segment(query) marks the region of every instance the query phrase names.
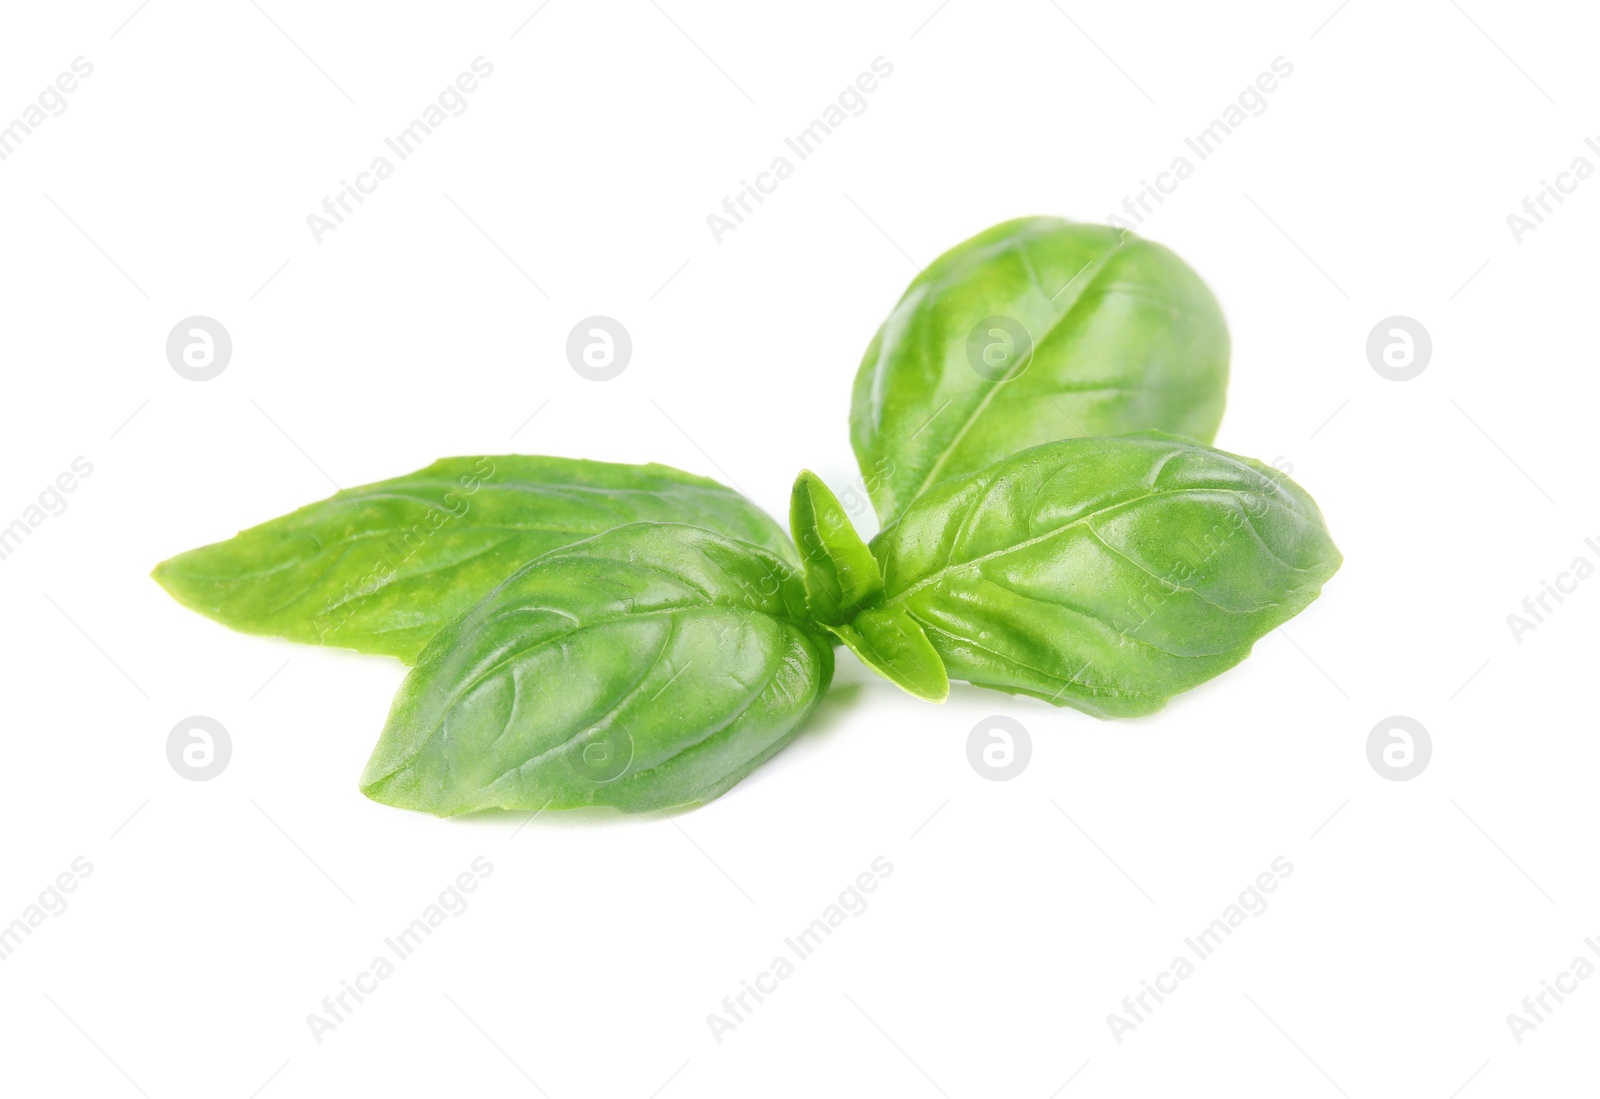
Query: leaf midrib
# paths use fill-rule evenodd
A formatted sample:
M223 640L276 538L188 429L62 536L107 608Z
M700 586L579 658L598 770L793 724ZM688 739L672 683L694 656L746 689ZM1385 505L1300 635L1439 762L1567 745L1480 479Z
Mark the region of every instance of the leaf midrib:
M1043 533L964 561L959 564L948 564L926 574L912 585L889 597L884 601L888 604L903 603L920 590L943 581L947 576L973 570L990 560L1024 550L1070 531L1079 526L1087 526L1093 521L1131 507L1151 498L1191 495L1237 494L1238 490L1213 487L1182 487L1170 489L1152 489L1134 497L1099 508L1067 523Z
M961 441L982 416L1003 385L1017 375L1009 374L1004 377L992 380L984 379L986 385L983 395L948 442L943 445L937 457L916 489L907 500L913 500L937 480L939 473L955 452ZM1140 241L1124 234L1120 240L1105 251L1095 262L1091 273L1072 301L1050 325L1039 339L1034 340L1027 361L1030 365L1038 353L1038 349L1072 317L1115 255ZM1018 249L1028 268L1033 281L1040 291L1044 291L1023 246Z

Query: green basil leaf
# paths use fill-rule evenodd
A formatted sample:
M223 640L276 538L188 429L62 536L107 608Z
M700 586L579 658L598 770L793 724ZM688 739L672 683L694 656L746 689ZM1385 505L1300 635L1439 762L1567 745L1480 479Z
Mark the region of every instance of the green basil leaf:
M887 607L901 607L923 627L951 677L1069 705L1100 716L1134 716L1158 711L1169 698L1229 669L1249 654L1252 643L1308 606L1342 562L1315 504L1302 489L1268 466L1177 438L1152 433L1130 437L1065 440L1024 451L983 471L946 480L920 497L872 545L884 568Z
M822 624L870 668L916 697L942 703L948 696L948 680L942 663L921 627L901 609L881 607L884 588L877 559L860 538L833 492L812 472L803 470L794 484L791 502L791 530L802 557L808 606L812 620Z
M835 626L848 621L884 590L877 561L856 532L839 501L815 473L803 470L794 483L791 498L791 531L803 563L805 584L813 619Z
M1230 349L1226 326L1216 300L1195 272L1168 249L1114 228L1047 218L1028 218L1002 223L945 252L912 282L867 348L855 382L851 413L852 443L877 512L886 525L916 496L945 477L974 472L1027 447L1067 437L1117 435L1155 429L1210 442L1223 412Z
M795 552L777 523L738 493L711 480L662 465L625 465L560 458L515 456L445 458L418 472L349 490L247 530L230 539L183 553L158 565L152 575L179 602L236 630L395 656L410 662L439 628L474 605L516 569L541 554L629 522L668 521L699 525L758 545L791 561Z
M632 811L692 805L716 798L787 743L822 696L833 672L832 643L806 623L804 587L786 562L754 546L688 525L651 523L627 525L549 553L528 564L429 643L397 694L387 724L361 779L363 792L382 803L446 815L489 809L560 809L602 805Z
M868 667L914 696L933 702L945 702L949 693L949 682L943 662L923 629L901 605L869 609L859 614L849 623L828 628Z

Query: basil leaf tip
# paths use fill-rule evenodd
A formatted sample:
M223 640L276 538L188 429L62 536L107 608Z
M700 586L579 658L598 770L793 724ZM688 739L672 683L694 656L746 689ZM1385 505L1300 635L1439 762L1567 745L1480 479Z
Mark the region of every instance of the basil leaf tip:
M836 626L849 620L882 592L883 586L876 560L855 531L847 515L832 491L811 471L800 472L791 493L790 529L803 564L805 588L811 613L820 622Z
M829 628L865 665L914 696L927 701L941 703L947 700L950 688L949 679L942 659L920 624L902 607L877 607L861 612L850 623Z
M626 465L565 458L514 455L446 458L414 473L351 489L239 533L233 538L183 553L156 566L153 577L180 603L239 631L388 655L410 662L442 626L472 606L520 566L546 552L633 521L675 521L696 524L757 545L791 561L794 551L780 526L741 494L708 479L663 465Z

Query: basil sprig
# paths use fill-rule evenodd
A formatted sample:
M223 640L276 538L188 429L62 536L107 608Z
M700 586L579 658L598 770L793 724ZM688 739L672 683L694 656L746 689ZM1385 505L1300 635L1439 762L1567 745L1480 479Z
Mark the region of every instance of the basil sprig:
M1314 501L1276 469L1209 447L1223 409L1229 341L1217 302L1192 270L1160 246L1102 227L1036 217L998 225L944 254L912 283L871 342L855 382L850 436L884 529L867 545L828 486L803 470L791 492L790 534L736 491L677 469L519 455L444 459L415 473L354 489L159 564L153 576L181 603L241 631L356 649L413 662L360 783L375 801L437 814L605 806L635 812L700 804L722 794L793 739L830 685L836 644L912 696L940 703L956 679L1114 718L1141 715L1241 662L1256 641L1312 602L1342 563Z

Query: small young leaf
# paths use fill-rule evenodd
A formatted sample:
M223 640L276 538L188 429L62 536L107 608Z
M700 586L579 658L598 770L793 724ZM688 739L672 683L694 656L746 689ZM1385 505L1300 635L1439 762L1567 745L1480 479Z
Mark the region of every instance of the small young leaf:
M549 553L527 565L431 641L396 695L386 727L361 779L361 789L376 801L444 816L486 809L561 809L602 804L634 812L699 804L719 796L789 741L825 691L833 671L832 645L805 621L805 594L791 567L765 551L703 529L676 524L631 524Z
M228 540L183 553L158 565L152 575L178 602L237 630L390 655L410 662L438 629L472 606L519 567L543 553L633 521L668 521L694 524L753 543L792 561L795 552L779 525L741 495L713 481L662 465L625 465L560 458L513 456L445 458L418 472L350 490L249 529Z
M880 520L887 526L919 494L945 478L979 470L1023 449L1061 438L1116 435L1153 429L1210 442L1221 419L1228 371L1229 339L1218 303L1196 273L1168 249L1109 226L1035 217L1001 223L943 253L911 283L866 350L856 378L851 409L851 440Z
M794 541L800 552L812 617L831 626L847 622L884 590L877 563L867 545L860 538L833 492L811 471L801 471L792 488L790 520Z
M938 703L948 699L949 683L943 662L923 629L902 606L891 606L864 611L847 624L828 628L868 667L916 697Z
M920 497L872 545L884 569L887 608L902 608L925 629L951 677L1069 705L1100 716L1132 716L1156 712L1172 697L1239 663L1261 637L1307 607L1342 562L1314 502L1302 489L1270 467L1185 440L1152 433L1135 436L1066 440L1030 449L974 474L948 479Z

